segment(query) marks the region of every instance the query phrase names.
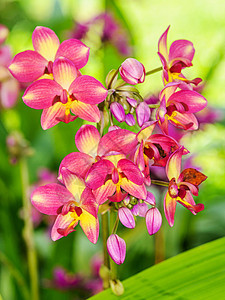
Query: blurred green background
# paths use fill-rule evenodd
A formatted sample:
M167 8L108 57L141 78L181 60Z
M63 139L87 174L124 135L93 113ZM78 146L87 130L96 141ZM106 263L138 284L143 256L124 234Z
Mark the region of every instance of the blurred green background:
M132 49L132 56L139 60L150 70L160 66L157 50L158 39L168 26L171 25L168 37L169 45L176 39L187 39L192 41L196 50L192 68L184 72L188 78L201 77L205 83L203 94L207 99L210 106L219 109L223 115L225 111L225 96L224 81L225 54L224 50L225 36L225 2L221 0L212 1L208 0L171 1L161 0L156 1L142 0L105 1L97 0L17 0L0 0L0 23L5 25L11 30L6 43L11 46L13 54L29 49L33 49L31 38L34 28L39 25L49 27L55 31L61 41L68 38L75 27L75 22L84 23L106 10L110 12L125 31ZM28 159L31 184L37 181L37 172L40 167L46 167L55 172L64 156L76 150L73 137L84 121L78 120L68 124L61 123L46 131L41 130L40 119L41 112L27 107L19 97L17 105L13 109L0 111L1 124L0 129L0 243L0 294L4 300L22 299L21 286L15 276L16 271L28 282L28 276L26 258L26 250L22 236L23 222L21 215L21 182L19 166L10 164L6 143L7 135L16 130L22 132L35 154ZM225 229L225 122L224 117L218 123L205 125L201 130L187 136L182 143L195 155L194 161L209 178L202 184L197 201L205 204L205 210L196 216L179 206L176 213L174 228L170 228L164 217L161 237L166 259L193 247L224 236ZM76 291L59 291L49 287L44 282L53 278L53 269L57 266L62 266L72 273L90 274L90 259L96 253L101 253L101 238L95 246L89 242L80 228L73 234L56 242L50 241L43 221L35 230L35 240L38 256L41 299L79 299ZM126 230L119 228L121 235L127 243L127 254L125 262L119 269L119 278L124 279L154 264L154 252L155 238L148 235L144 221L139 218L135 230ZM91 47L89 62L81 72L95 77L103 83L105 76L111 68L117 68L126 57L121 55L109 42L102 46L98 36L93 33L93 39L87 39L86 44ZM156 94L162 89L161 74L158 73L148 77L140 87L141 95ZM162 201L160 193L154 190L158 204Z

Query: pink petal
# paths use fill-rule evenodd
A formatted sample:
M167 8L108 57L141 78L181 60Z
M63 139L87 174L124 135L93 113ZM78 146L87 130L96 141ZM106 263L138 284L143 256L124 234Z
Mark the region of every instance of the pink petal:
M170 226L172 227L174 223L174 218L176 207L176 199L170 197L169 193L167 192L164 198L164 212L167 220Z
M183 104L184 108L185 108L185 112L189 113L193 113L197 112L201 110L207 106L207 101L203 96L196 92L191 90L182 90L172 94L167 102L168 104L173 103L176 105L177 102Z
M74 197L77 203L78 202L79 204L81 196L85 188L85 184L83 179L80 177L74 174L64 167L62 167L61 170L62 180L66 187L69 191Z
M199 204L195 204L194 200L190 192L191 191L187 191L186 195L185 195L184 199L179 198L178 202L180 203L189 210L195 215L199 212L203 210L204 210L204 205L200 203Z
M149 235L152 235L156 233L160 228L162 224L162 218L161 214L157 208L155 207L150 209L149 209L146 214L145 219L146 217L146 224Z
M100 113L98 108L96 105L92 105L84 103L80 101L76 101L76 100L72 102L71 107L71 111L80 118L87 121L92 122L98 123L100 120Z
M80 225L82 228L89 241L95 244L97 242L99 234L99 222L97 217L97 219L89 213L85 211L83 211L83 212L80 219Z
M120 221L125 227L130 228L135 228L135 221L132 213L131 210L126 207L121 207L120 209L119 207L118 214Z
M10 75L10 79L1 83L0 94L1 103L4 108L9 108L13 107L16 103L18 99L20 89L18 81L16 80Z
M102 156L111 151L115 151L120 153L127 154L133 150L138 143L137 139L136 138L136 134L130 131L123 129L118 129L109 132L102 137L99 144L98 151L98 155Z
M71 84L76 78L77 76L77 70L73 62L66 58L62 57L58 58L57 58L53 64L53 76L56 82L61 85L62 88L68 91Z
M0 45L5 42L6 39L9 33L9 29L4 25L0 24Z
M181 169L181 165L182 155L184 155L185 151L185 149L182 145L180 148L173 152L169 158L169 159L166 166L166 173L169 180L171 180L173 177L177 181L180 174Z
M73 228L74 227L76 226L78 222L75 222L74 224L74 218L72 217L70 211L69 213L65 215L61 215L61 214L57 217L51 231L51 238L54 242L55 241L67 235L73 231L74 231ZM59 230L63 230L65 231L65 235L61 234ZM72 223L74 225L70 228L69 228Z
M124 262L126 254L126 245L125 241L116 234L111 234L108 239L107 242L107 249L110 256L115 263L120 265L121 264Z
M143 142L142 140L141 145L139 145L135 153L134 158L134 160L133 158L135 164L137 165L141 172L143 172L145 169L145 163L143 149Z
M77 174L83 178L85 177L88 171L92 165L95 161L94 161L93 157L90 156L84 153L77 152L73 152L64 157L59 167L59 179L62 180L62 178L61 171L63 167L67 168L67 169L76 174Z
M125 118L125 122L130 126L134 126L136 122L133 115L129 113L130 114L127 114Z
M113 180L107 180L106 183L95 190L93 190L93 193L95 197L98 204L102 204L108 200L108 198L114 194L116 190L116 185L111 181Z
M157 121L148 121L150 122L146 122L139 132L137 134L137 139L140 144L143 140L144 141L150 137L157 123Z
M98 208L98 203L97 203L93 193L92 192L90 188L86 187L83 192L81 196L81 208L85 210L89 213L96 218L97 218Z
M186 186L194 196L198 196L198 189L195 185L188 182L179 182L179 188L181 186ZM179 181L179 179L177 180Z
M38 26L37 26L34 31L32 35L32 40L34 49L46 59L46 60L54 62L56 54L57 51L60 44L59 40L55 33L50 29L46 27Z
M119 69L120 74L122 79L126 82L133 85L144 82L145 78L145 69L142 63L141 63L137 60L133 58L127 58L121 65L121 66Z
M188 59L191 62L193 58L195 51L194 46L193 48L193 43L187 40L176 40L171 44L169 52L169 61L172 61L173 59L182 58Z
M173 117L172 117L168 120L175 126L182 129L187 130L197 130L199 126L198 123L198 121L194 114L190 113L181 113L177 111L176 111Z
M28 50L27 50L16 55L13 59L9 67L9 69L12 74L18 81L25 82L31 82L37 79L43 75L46 67L48 63L48 61L38 53L34 51Z
M144 184L140 185L138 185L130 181L125 178L122 178L121 187L123 189L131 195L139 199L141 199L145 200L147 196L147 193L146 188Z
M140 171L136 165L134 163L127 159L120 159L117 166L119 172L123 172L127 179L138 185L142 185L144 181L143 177Z
M152 193L148 191L147 194L147 198L146 196L145 202L149 203L151 205L155 206L156 202L155 201L155 197Z
M88 47L79 40L75 39L68 39L61 43L56 54L56 58L57 58L61 56L65 57L72 61L75 65L77 69L80 69L86 65L89 57L89 52L90 48Z
M136 111L137 121L139 126L141 127L145 124L144 123L149 121L150 117L150 109L146 103L145 102L141 102L137 107Z
M110 110L112 114L118 122L124 122L126 117L125 114L125 112L123 106L119 103L115 102L110 105Z
M60 122L60 119L64 117L65 116L66 108L61 102L57 102L52 106L43 110L41 117L41 125L44 130L48 129L54 126Z
M93 77L87 75L84 75L77 77L75 81L71 84L69 91L74 95L76 99L82 102L87 103L92 105L97 104L103 101L106 97L108 93L108 92L100 82Z
M158 51L168 62L168 58L167 43L167 37L168 31L170 27L169 25L168 27L164 33L162 35L159 40L158 45Z
M79 151L86 153L90 155L95 158L95 157L97 154L97 150L100 139L100 135L97 129L97 128L92 125L83 125L77 132L75 136L75 143Z
M56 96L60 94L62 89L55 81L48 79L42 79L35 82L28 87L25 92L22 98L25 104L30 107L36 109L41 109L48 108L53 105L53 101Z
M73 196L64 186L54 183L50 184L48 184L44 186L39 187L35 189L31 196L31 201L35 208L39 210L41 212L45 214L53 215L57 215L58 213L58 209L67 202L71 201L75 201Z

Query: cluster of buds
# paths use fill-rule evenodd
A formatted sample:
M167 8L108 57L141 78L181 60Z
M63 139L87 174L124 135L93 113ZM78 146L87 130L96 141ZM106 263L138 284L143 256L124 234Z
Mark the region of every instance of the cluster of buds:
M172 228L174 221L176 204L180 203L194 215L204 209L204 204L196 204L192 196L197 196L199 185L208 177L193 168L181 169L182 157L190 152L175 139L169 135L168 124L184 130L197 130L198 122L194 114L207 106L207 100L193 89L193 84L197 85L200 80L188 80L181 73L182 69L190 66L194 53L192 42L181 40L175 41L171 46L168 55L166 43L168 28L159 41L159 55L163 65L163 87L159 97L159 103L153 106L144 101L135 85L144 82L145 76L154 72L145 72L145 66L133 58L126 59L117 70L111 70L106 79L106 88L93 77L81 74L80 69L87 63L89 48L76 39L67 40L60 45L57 37L51 29L39 27L33 32L33 43L35 51L27 51L17 54L10 67L12 74L21 81L34 81L24 93L23 100L30 107L43 110L41 123L44 130L62 121L67 123L79 117L86 120L98 123L101 115L101 121L106 128L105 113L110 115L111 124L106 134L93 125L82 125L75 135L75 142L78 152L73 152L64 157L59 167L58 183L52 183L36 188L31 195L32 204L42 213L49 215L55 215L56 219L51 232L51 238L55 241L70 234L79 223L88 239L95 244L99 235L99 226L98 213L103 214L109 211L118 214L107 243L107 248L110 256L118 265L124 262L126 251L126 243L116 232L119 221L126 228L135 228L136 217L145 217L148 234L153 235L161 228L162 218L154 196L150 191L152 184L159 184L168 188L164 198L164 211L166 219ZM151 167L165 168L168 181L153 180L150 173ZM125 122L131 126L138 122L136 133L114 126L112 115L120 122ZM151 114L153 107L156 112ZM122 79L117 79L119 73Z

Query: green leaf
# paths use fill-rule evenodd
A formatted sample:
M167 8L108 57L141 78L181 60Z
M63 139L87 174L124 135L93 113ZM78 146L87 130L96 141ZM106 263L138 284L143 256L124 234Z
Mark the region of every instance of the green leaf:
M172 299L200 299L204 300L211 299L224 299L225 291L225 250L225 237L203 245L178 255L137 274L123 282L125 293L120 297L124 300L133 299ZM88 298L93 300L108 299L118 299L118 296L113 295L111 290L108 289L95 296Z

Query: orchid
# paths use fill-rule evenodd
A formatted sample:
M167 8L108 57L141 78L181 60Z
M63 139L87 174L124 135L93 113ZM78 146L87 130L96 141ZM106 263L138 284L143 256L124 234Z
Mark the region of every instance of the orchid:
M91 122L98 122L100 119L100 114L96 105L104 100L107 94L107 91L100 82L91 76L83 75L79 76L78 72L73 62L63 57L58 57L53 64L53 74L54 80L48 79L40 79L29 86L26 90L23 96L23 101L30 107L36 109L44 109L41 118L41 124L43 129L47 129L57 124L61 121L67 123L73 121L78 117ZM70 111L75 114L75 116L71 115Z
M32 39L34 50L27 50L16 55L13 60L9 68L14 77L19 81L24 82L31 82L41 78L47 78L52 79L53 68L53 64L56 59L62 56L72 61L77 69L80 69L85 66L88 60L89 56L89 48L80 41L76 39L70 39L65 41L60 44L59 40L57 36L54 31L45 27L39 26L35 28L32 37Z
M65 186L55 183L45 185L38 188L31 194L31 201L35 208L45 214L52 215L56 215L57 217L51 231L51 237L53 241L55 241L65 236L74 231L74 227L76 227L79 221L84 232L90 241L95 244L98 240L99 228L98 220L97 216L98 206L93 194L80 177L70 172L65 168L61 170Z
M176 207L176 203L178 202L191 211L194 215L203 210L205 205L201 204L196 204L191 194L197 197L198 193L198 186L208 177L203 174L195 169L191 168L186 169L180 172L181 168L181 159L183 154L184 148L180 146L171 156L167 163L166 170L167 176L169 180L169 185L168 190L164 198L164 207L165 215L170 226L172 227L174 223L174 218Z
M168 53L167 46L167 36L170 25L159 39L158 46L158 54L162 63L163 67L163 76L162 74L164 84L178 80L183 81L188 83L192 83L196 85L202 81L200 78L195 78L194 80L190 81L185 78L181 72L184 68L192 66L192 61L194 56L195 50L193 46L193 43L187 40L177 40L172 43Z

